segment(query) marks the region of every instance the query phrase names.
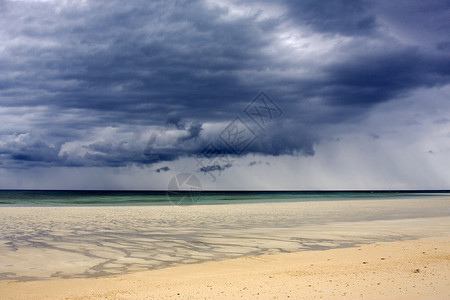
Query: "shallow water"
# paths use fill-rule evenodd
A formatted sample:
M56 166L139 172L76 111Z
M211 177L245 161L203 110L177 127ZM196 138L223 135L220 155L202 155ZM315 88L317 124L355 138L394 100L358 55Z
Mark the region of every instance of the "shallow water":
M288 252L315 249L326 249L352 246L357 244L436 236L448 236L450 232L450 197L428 197L409 199L388 199L262 203L175 206L171 205L157 206L102 206L0 207L0 279L19 279L19 280L99 276L159 268L182 263L195 263L207 260L273 252Z

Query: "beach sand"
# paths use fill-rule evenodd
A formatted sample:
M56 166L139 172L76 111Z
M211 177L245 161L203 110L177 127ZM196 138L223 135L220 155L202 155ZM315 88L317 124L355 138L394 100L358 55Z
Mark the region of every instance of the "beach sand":
M429 238L418 240L371 244L358 247L317 251L309 251L245 257L178 266L161 269L101 278L62 279L22 282L0 281L0 294L3 299L450 299L450 238Z
M0 213L0 299L335 299L450 299L449 265L450 259L450 199L446 197L432 198L268 203L222 205L166 206L64 207L1 207Z

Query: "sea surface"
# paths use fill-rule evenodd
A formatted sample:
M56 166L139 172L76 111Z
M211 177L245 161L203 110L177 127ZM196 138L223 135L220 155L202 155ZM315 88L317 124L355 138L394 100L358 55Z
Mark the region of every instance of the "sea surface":
M420 198L446 196L450 196L450 190L432 191L428 190L402 191L200 191L196 190L188 191L95 191L73 190L0 190L0 206L117 206L140 205L202 205L265 202L288 202L350 200Z

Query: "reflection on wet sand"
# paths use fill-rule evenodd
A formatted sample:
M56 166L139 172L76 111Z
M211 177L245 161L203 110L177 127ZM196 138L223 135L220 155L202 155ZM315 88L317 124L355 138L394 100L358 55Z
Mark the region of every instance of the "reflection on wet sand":
M99 276L125 273L164 267L169 265L189 263L255 254L347 247L357 244L435 236L444 236L450 234L450 198L425 199L367 200L244 204L229 205L167 206L70 207L3 207L0 211L0 279L16 279L20 280Z

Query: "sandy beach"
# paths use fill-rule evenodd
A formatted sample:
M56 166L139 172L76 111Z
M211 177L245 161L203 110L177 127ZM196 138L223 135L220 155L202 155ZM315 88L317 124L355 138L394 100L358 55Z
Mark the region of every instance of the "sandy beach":
M11 299L336 299L448 299L450 295L450 217L448 197L432 197L426 199L362 200L239 204L233 205L157 206L73 207L1 207L0 216L2 231L0 235L0 299Z
M255 256L186 265L110 277L81 279L62 279L24 282L8 281L0 281L0 293L3 299L450 299L450 238L430 238L420 240L379 243L350 248Z

